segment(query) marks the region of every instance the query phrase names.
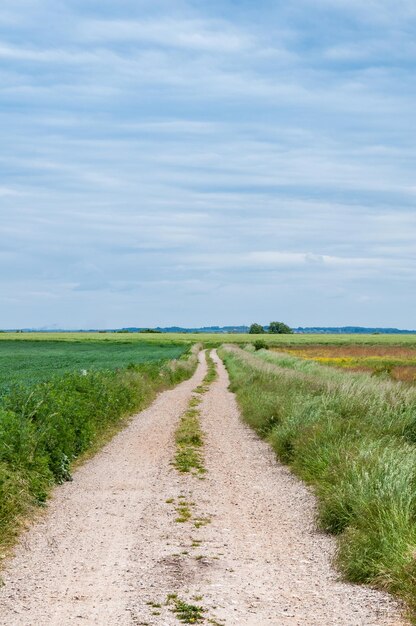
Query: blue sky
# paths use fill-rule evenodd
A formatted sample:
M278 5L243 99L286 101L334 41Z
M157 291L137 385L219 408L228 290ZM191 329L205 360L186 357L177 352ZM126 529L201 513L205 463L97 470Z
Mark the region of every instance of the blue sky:
M130 325L197 325L262 322L280 318L292 325L374 325L415 327L416 127L415 37L416 3L408 0L316 0L274 1L106 0L2 0L0 7L0 327L108 327Z

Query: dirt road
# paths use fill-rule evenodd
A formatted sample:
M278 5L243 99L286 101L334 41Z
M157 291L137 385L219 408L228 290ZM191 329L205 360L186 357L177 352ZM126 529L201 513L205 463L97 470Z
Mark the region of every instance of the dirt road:
M228 626L305 625L381 626L405 624L394 601L381 593L339 582L330 562L334 552L334 542L314 529L314 499L310 492L275 460L270 448L241 423L234 397L228 390L228 375L215 353L219 377L204 395L201 407L206 474L201 478L177 472L171 463L175 450L174 433L179 418L207 370L202 355L196 375L173 390L162 393L150 408L135 417L128 428L117 435L102 451L75 473L74 481L57 488L46 515L24 537L3 576L5 584L0 591L0 623L8 626L85 624L173 626L181 623L172 609L193 611L189 605L200 606L204 624L224 624ZM177 511L181 508L188 512L184 521Z

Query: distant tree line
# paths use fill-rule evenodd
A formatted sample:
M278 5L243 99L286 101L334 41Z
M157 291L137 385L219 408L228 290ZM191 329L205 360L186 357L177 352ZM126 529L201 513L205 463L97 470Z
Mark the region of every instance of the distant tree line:
M270 322L268 327L265 327L260 324L256 323L252 323L249 329L249 334L292 334L293 332L291 328L287 324L280 322L272 321L274 322Z

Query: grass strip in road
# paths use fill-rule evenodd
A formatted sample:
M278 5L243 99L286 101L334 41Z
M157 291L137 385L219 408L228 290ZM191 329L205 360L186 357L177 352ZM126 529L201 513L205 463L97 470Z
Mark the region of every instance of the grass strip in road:
M263 350L254 354L231 346L221 351L244 419L271 444L280 459L289 465L299 477L314 486L318 501L318 515L321 528L339 537L337 562L348 581L368 583L396 594L407 602L416 622L416 391L403 384L375 378L367 374L348 374L288 355L270 354Z
M175 434L176 450L174 465L179 472L184 473L190 473L203 474L205 471L203 463L203 457L201 449L203 445L203 433L200 426L199 413L198 409L190 408L182 416L179 425Z
M203 458L203 432L200 425L200 410L197 408L201 401L200 396L193 395L189 403L188 408L181 417L179 424L175 433L176 451L173 464L178 471L182 473L192 473L200 476L205 473ZM201 385L194 389L194 393L203 394L207 392L210 384L214 381L217 375L215 363L209 353L205 352L208 369Z
M146 364L113 371L96 371L73 373L28 387L18 387L2 399L0 406L0 548L11 544L24 521L37 506L44 504L54 484L61 483L71 478L71 467L74 461L94 451L124 425L128 416L148 405L160 390L170 387L191 376L195 369L199 347L195 347L183 358L162 364Z
M207 366L208 368L207 373L204 378L203 383L205 385L209 385L216 380L218 375L215 363L209 352L207 350L206 355Z

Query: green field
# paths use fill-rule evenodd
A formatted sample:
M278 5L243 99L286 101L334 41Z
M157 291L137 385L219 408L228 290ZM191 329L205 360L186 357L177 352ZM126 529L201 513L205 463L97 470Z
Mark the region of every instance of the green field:
M125 343L133 343L172 344L184 343L191 344L199 342L207 346L218 346L225 343L247 344L261 339L274 346L307 345L381 345L416 346L416 334L301 334L277 335L269 334L253 335L249 334L203 333L129 333L83 332L49 333L42 332L20 333L5 333L0 333L0 342L5 340L34 341L65 341L69 342L80 341L84 342Z
M0 341L0 393L4 392L12 385L18 383L31 384L47 380L55 376L59 376L67 372L78 372L82 370L112 370L122 368L132 363L136 364L163 361L179 358L189 347L185 344L175 344L171 342L160 343L151 343L147 341L135 342L110 342L106 343L95 341L55 341L53 337L46 341L33 340L30 334L25 341L15 341L8 339Z

